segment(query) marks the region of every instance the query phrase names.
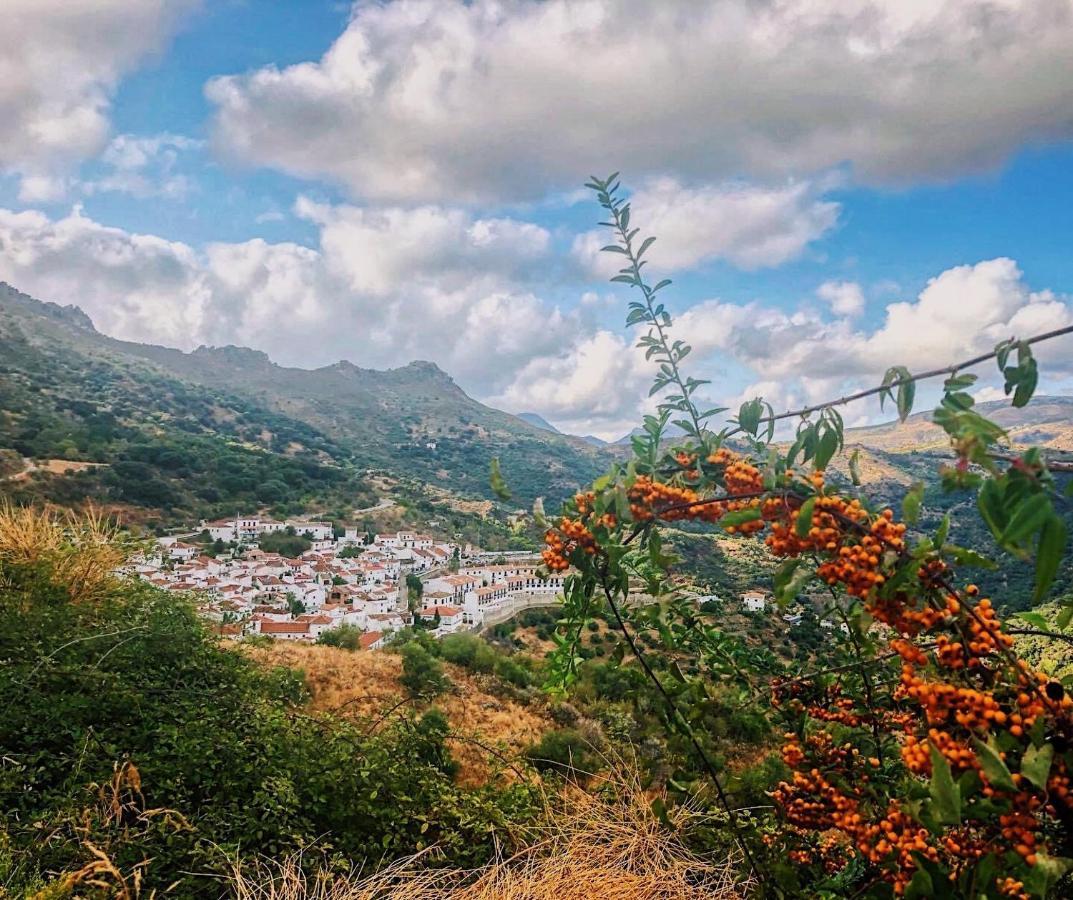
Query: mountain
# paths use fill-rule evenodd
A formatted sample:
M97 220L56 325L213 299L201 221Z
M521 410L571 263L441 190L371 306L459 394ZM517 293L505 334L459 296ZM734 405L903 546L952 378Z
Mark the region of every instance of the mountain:
M516 414L518 418L540 429L559 434L562 432L538 414L530 412Z
M598 447L606 447L610 443L594 435L584 435L579 439L593 446Z
M233 513L236 504L256 503L293 511L364 506L371 496L369 470L431 486L460 498L492 498L488 477L490 460L496 456L519 506L542 494L553 504L605 469L606 457L584 441L544 430L472 399L433 363L419 361L388 371L364 369L345 362L310 370L278 366L262 352L239 347L201 348L190 352L114 339L99 333L82 310L39 301L0 283L0 448L37 462L0 485L6 493L27 492L47 482L47 499L63 503L95 498L173 513Z

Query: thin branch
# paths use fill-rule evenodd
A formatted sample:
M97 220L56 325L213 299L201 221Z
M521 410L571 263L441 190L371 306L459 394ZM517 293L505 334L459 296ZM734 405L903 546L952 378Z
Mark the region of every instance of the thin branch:
M721 805L727 813L738 843L755 877L763 879L742 831L741 825L734 809L730 803L717 769L673 699L651 667L635 640L624 619L607 582L606 565L600 568L600 584L606 599L615 617L618 627L646 676L654 686L667 707L671 721L679 725L700 759L715 789Z
M826 409L843 405L911 383L945 375L953 375L962 370L980 364L996 357L998 353L998 349L951 365L930 370L893 381L888 384L867 389L833 400L798 409L760 418L758 424L770 423L785 419L802 417ZM1024 344L1033 344L1073 333L1073 325L1040 334L1024 340ZM723 437L729 437L744 431L740 425L723 433Z
M1062 641L1073 645L1073 635L1046 630L1029 628L1006 628L1006 632L1012 635L1033 636L1044 637L1049 639Z

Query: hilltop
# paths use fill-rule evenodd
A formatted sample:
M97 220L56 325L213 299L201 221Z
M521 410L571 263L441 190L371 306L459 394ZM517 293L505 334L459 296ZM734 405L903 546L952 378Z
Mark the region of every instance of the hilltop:
M371 472L460 499L491 499L488 476L491 457L499 456L520 506L540 493L555 502L597 474L606 464L599 451L582 440L550 432L475 401L433 363L421 361L386 371L360 368L346 361L314 370L280 367L259 351L239 347L201 348L191 352L115 339L98 332L81 309L36 300L7 285L0 285L0 471L4 492L27 494L70 505L89 499L149 510L167 517L233 512L236 504L269 506L291 511L344 511L376 502L368 479ZM92 468L64 463L97 463Z

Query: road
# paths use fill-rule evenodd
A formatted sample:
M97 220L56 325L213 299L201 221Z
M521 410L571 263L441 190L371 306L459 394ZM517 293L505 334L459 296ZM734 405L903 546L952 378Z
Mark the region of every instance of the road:
M358 516L374 512L394 506L396 503L393 499L387 498L383 498L373 506L361 509L354 509L352 515Z

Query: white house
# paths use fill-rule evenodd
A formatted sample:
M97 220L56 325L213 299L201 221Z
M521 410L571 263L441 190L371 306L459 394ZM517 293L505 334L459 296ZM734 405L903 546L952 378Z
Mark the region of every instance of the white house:
M173 560L180 561L187 561L192 559L200 553L200 548L196 546L179 541L176 541L167 548L169 557Z
M333 528L332 523L295 520L289 520L284 524L292 528L297 534L308 536L311 540L318 541L330 539L333 537Z
M744 592L741 596L742 603L745 610L749 612L762 612L766 610L767 594L761 590L754 589Z
M455 606L436 605L422 609L419 615L423 621L433 622L438 615L440 622L437 631L437 635L452 633L463 625L463 609Z
M264 619L256 619L255 624L255 633L267 635L277 639L288 640L312 640L311 627L309 621L271 621Z
M380 631L370 631L361 635L359 639L360 648L364 650L373 650L382 648L384 645L384 633Z

